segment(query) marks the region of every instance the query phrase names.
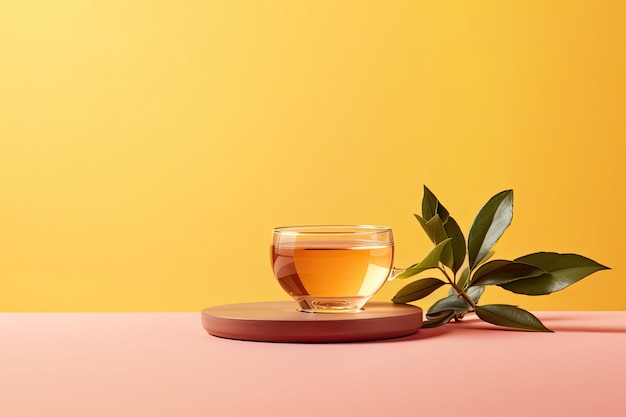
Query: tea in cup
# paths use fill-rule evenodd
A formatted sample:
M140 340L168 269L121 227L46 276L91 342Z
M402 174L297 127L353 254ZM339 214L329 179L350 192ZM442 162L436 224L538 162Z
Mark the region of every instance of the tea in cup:
M303 226L281 227L273 229L273 240L271 250L271 258L274 275L283 289L298 302L300 312L358 312L373 295L380 289L391 274L394 255L394 245L392 231L389 227L366 225L331 225L329 226Z

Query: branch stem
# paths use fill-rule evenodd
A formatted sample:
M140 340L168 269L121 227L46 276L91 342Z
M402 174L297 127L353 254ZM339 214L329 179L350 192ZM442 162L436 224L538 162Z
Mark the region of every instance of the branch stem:
M463 290L456 284L454 280L452 280L446 270L440 266L439 267L439 268L446 278L452 287L454 288L458 295L465 299L466 302L471 306L474 311L475 309L475 304Z

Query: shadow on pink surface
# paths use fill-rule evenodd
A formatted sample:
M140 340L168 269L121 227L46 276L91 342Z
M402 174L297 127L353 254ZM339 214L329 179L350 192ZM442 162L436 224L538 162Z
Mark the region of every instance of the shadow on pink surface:
M557 333L577 333L626 334L626 322L623 315L610 312L545 312L535 314L547 327ZM477 335L486 330L491 336L499 333L506 334L517 333L521 334L538 333L530 331L511 329L497 326L484 322L474 315L469 315L459 322L453 322L440 327L429 329L420 329L417 333L405 337L367 342L365 343L380 343L403 342L422 340L439 337L448 337L464 335Z

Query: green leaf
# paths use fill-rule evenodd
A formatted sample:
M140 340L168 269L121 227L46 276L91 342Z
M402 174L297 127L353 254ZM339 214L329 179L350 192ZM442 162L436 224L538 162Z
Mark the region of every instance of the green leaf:
M447 245L450 240L449 238L443 241L433 248L429 254L425 257L423 261L418 264L412 266L400 274L395 277L395 279L405 279L415 275L426 270L435 268L439 267L439 264L441 257L442 252Z
M499 193L492 197L479 212L472 225L468 237L468 252L470 268L474 269L478 264L487 254L503 234L504 230L509 226L512 220L513 212L513 190L507 190Z
M466 242L463 234L458 224L453 217L449 216L447 221L444 226L444 229L446 236L452 239L450 243L452 254L452 264L450 265L446 264L455 274L462 265L466 256Z
M488 261L495 253L495 251L490 251L480 260L482 261L478 262L476 266L478 266Z
M476 286L469 288L466 292L466 293L470 299L471 299L474 304L478 303L478 302L484 291L484 286Z
M516 259L516 261L531 264L546 270L548 272L537 277L525 279L504 284L500 287L515 293L530 295L544 295L559 291L577 282L587 276L595 272L609 268L581 255L573 254L561 254L553 252L540 252L521 257Z
M466 293L472 301L476 304L480 298L484 291L484 286L477 286L469 288L465 291ZM452 286L448 292L448 296L459 296L459 295L456 290Z
M448 238L442 222L438 214L435 214L429 221L415 214L414 215L426 233L434 244L436 245ZM449 245L444 248L441 257L441 262L445 265L452 269L453 261L452 247Z
M473 276L470 286L481 285L498 285L507 283L521 279L536 277L546 273L544 269L526 263L504 260L494 260L486 263L477 269Z
M463 290L467 287L469 276L470 271L468 266L466 266L461 273L459 280L456 284L459 288ZM450 290L448 291L448 295L458 295L454 287L450 287Z
M462 298L456 295L452 295L439 300L432 305L428 310L425 316L430 319L432 316L445 310L451 310L457 313L463 313L468 312L470 308L466 301Z
M457 283L457 286L463 290L465 289L464 287L469 277L469 272L470 272L468 267L466 267L462 272L460 277ZM448 296L455 295L457 295L457 292L452 285L448 292Z
M392 302L401 304L418 300L427 296L446 283L436 278L424 278L410 283L404 287L393 297Z
M467 285L470 274L470 270L467 266L462 272L457 284L461 289L465 289Z
M480 319L489 323L510 328L514 328L537 331L553 332L544 326L539 319L529 312L511 305L497 304L491 304L493 305L476 306L475 311Z
M434 244L437 244L444 240L448 237L445 231L444 226L438 214L436 214L428 220L425 219L416 214L413 214L418 221L430 239Z
M443 224L445 224L448 220L449 213L432 192L424 184L424 193L422 203L422 215L426 220L430 220L435 214L439 214Z
M446 310L439 313L432 315L431 318L423 322L421 328L433 328L441 326L449 322L456 314L453 310Z

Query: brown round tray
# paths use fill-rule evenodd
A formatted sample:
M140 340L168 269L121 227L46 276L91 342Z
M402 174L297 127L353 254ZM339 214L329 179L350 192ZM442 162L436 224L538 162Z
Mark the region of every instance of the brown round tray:
M286 301L284 302L262 302L224 305L206 308L202 312L202 325L210 335L232 339L254 341L317 343L367 341L399 337L409 335L418 331L422 323L422 309L416 306L383 302L369 302L360 313L306 313L297 311L297 303Z

